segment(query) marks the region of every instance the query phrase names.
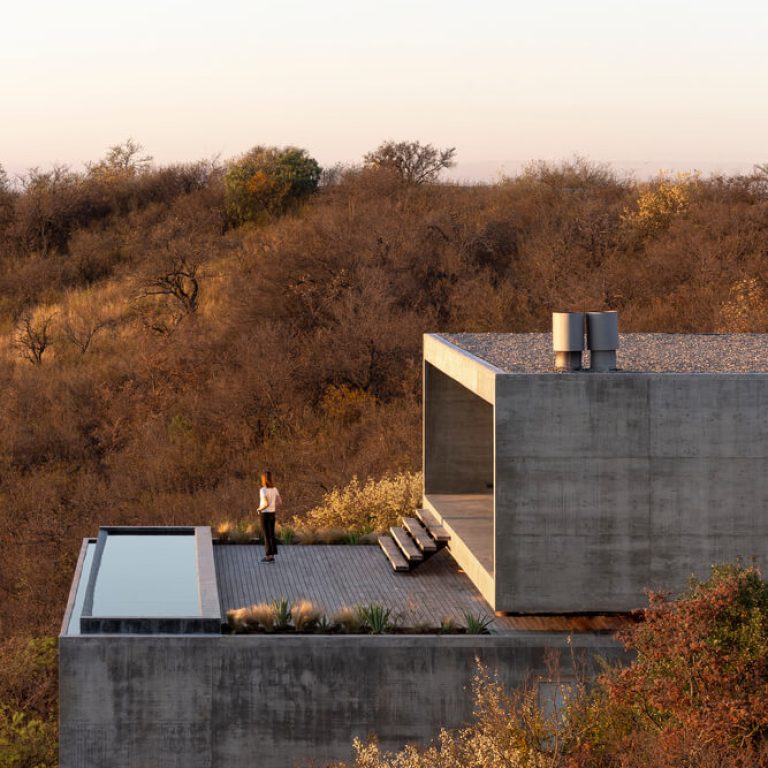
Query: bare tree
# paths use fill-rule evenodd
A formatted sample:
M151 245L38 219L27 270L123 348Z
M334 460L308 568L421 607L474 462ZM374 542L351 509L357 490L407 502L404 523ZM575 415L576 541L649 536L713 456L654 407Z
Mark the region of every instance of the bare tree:
M422 145L419 141L407 142L395 142L390 140L382 143L377 149L364 156L364 164L369 167L380 168L389 168L397 172L408 183L419 184L436 181L441 171L454 166L455 148L439 149L430 144Z
M91 175L103 177L138 174L150 170L153 159L152 155L142 155L143 146L129 137L125 142L110 147L104 159L94 164L87 164L88 170Z
M95 337L99 332L113 324L111 320L101 316L92 308L78 308L67 313L62 325L62 333L65 339L79 350L81 354L85 355L90 347Z
M155 312L149 311L144 316L145 324L157 332L168 333L185 317L192 315L197 311L199 304L203 264L208 254L207 246L200 243L196 243L186 240L168 242L146 273L137 296L138 301L155 299Z
M52 343L51 329L56 313L36 317L30 312L24 312L19 319L14 340L14 344L23 358L36 365L40 365L44 354Z

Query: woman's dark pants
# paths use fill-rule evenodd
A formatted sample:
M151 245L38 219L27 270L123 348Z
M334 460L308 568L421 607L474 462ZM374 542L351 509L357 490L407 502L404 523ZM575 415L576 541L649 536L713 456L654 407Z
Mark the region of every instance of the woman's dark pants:
M260 515L265 548L265 556L270 557L277 554L277 545L275 535L275 512L261 512Z

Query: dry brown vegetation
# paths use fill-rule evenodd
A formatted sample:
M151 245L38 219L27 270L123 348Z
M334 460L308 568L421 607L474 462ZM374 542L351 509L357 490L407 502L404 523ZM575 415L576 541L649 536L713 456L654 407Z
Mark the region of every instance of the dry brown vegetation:
M663 178L640 184L580 159L558 165L534 164L519 176L486 187L408 182L389 165L334 170L302 205L236 228L227 216L224 168L205 162L156 168L129 145L79 174L65 168L32 172L15 188L0 174L0 591L0 638L56 632L81 538L95 533L100 524L195 523L252 517L260 468L273 467L290 513L300 515L355 476L364 479L419 469L420 348L423 331L546 331L551 310L578 307L619 309L624 331L768 331L768 176L763 169L746 176Z
M0 534L5 555L0 566L0 634L53 631L69 580L80 539L104 523L193 523L250 518L259 468L274 467L291 513L299 515L356 475L360 480L418 468L421 333L434 330L546 330L551 309L582 306L619 309L624 330L685 331L768 331L765 268L768 251L768 176L660 178L640 185L580 159L557 166L535 163L522 175L487 187L406 183L393 168L356 168L332 174L303 207L259 224L234 227L227 222L223 169L207 162L153 169L136 151L125 151L95 164L83 175L64 169L31 173L22 189L4 188L0 196L0 324L2 347L0 429Z

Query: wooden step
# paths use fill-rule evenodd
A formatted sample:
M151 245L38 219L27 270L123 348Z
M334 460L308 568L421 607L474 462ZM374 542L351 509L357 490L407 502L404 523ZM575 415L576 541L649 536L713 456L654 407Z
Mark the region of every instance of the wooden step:
M424 525L427 531L435 541L443 543L450 541L450 536L446 529L442 526L434 514L430 510L424 509L417 509L416 514L419 519Z
M403 520L404 526L410 534L416 543L417 547L424 553L430 553L437 550L437 545L434 539L430 536L417 518L411 517L405 517Z
M423 561L423 555L416 546L413 540L405 528L399 527L390 527L390 534L401 551L402 551L409 563L416 563Z
M407 561L394 541L391 537L386 535L378 537L378 543L395 571L408 571L410 567Z

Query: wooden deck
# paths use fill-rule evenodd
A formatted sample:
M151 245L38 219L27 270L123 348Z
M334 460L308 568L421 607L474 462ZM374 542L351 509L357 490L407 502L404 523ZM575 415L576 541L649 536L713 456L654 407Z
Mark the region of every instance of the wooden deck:
M443 617L450 616L461 624L466 613L493 617L493 611L446 550L439 552L412 572L396 574L378 546L342 545L281 546L274 565L262 564L263 548L251 545L216 545L214 553L222 611L285 597L291 600L303 598L310 600L331 616L342 607L377 602L391 608L405 626L427 625L437 627ZM510 631L507 618L495 618L492 627L495 631Z

